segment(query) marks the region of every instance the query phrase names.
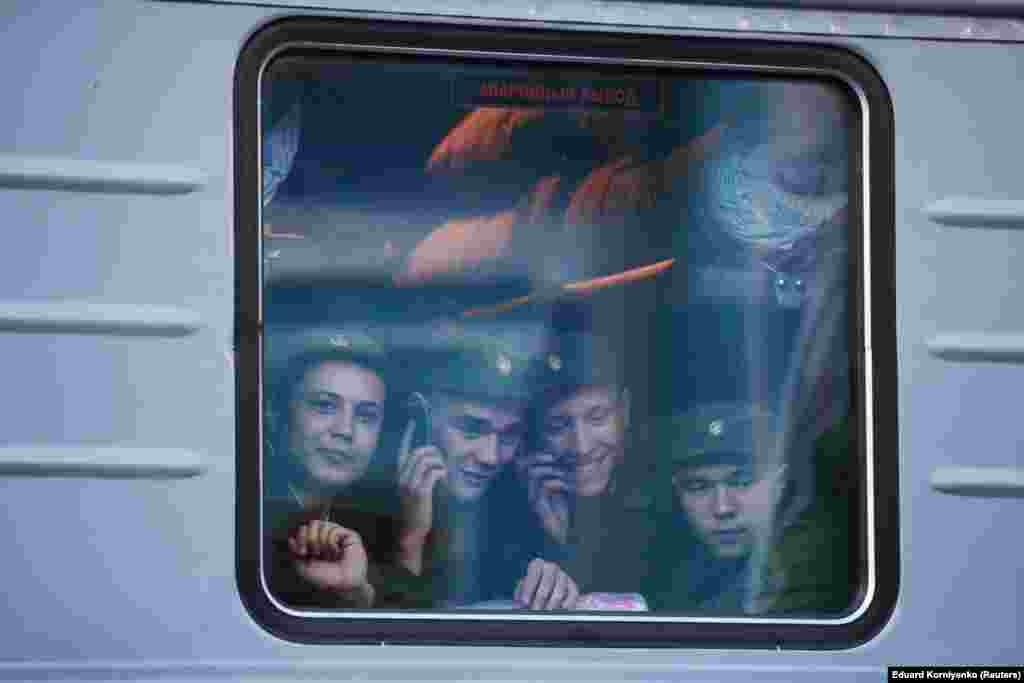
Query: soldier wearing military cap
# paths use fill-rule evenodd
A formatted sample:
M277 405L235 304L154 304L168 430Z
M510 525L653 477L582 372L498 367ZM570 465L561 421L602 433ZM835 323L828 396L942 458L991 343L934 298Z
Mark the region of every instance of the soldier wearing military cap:
M437 602L460 607L487 600L512 598L533 609L571 608L579 594L574 581L555 564L510 550L516 540L507 536L502 522L514 513L507 506L507 467L522 450L525 438L527 406L540 378L537 355L528 353L499 335L487 331L454 329L439 343L434 344L420 364L430 423L426 444L414 444L414 434L419 426L411 420L403 435L398 460L398 481L404 519L398 552L401 564L417 575L432 575L436 582Z
M586 332L572 332L557 336L545 358L546 390L542 395L539 408L541 452L549 456L555 465L562 464L573 471L572 485L576 495L584 497L599 496L615 488L617 467L622 463L630 416L630 393L622 380L621 359L606 337Z
M387 392L385 378L385 354L383 346L366 331L358 329L314 329L277 336L267 335L266 354L270 393L267 417L271 435L270 448L290 466L291 486L304 497L346 488L363 477L379 440Z
M763 574L765 552L772 541L778 507L786 487L786 466L782 458L779 423L775 415L764 407L742 402L719 402L699 406L687 413L666 419L658 430L658 440L670 468L674 522L661 528L665 578L652 599L662 608L741 613L752 612L758 581L768 580Z
M373 540L359 530L379 528L376 517L352 504L372 462L381 435L386 397L386 355L381 344L365 330L324 328L266 335L267 394L263 475L265 495L265 527L269 532L267 551L268 582L276 597L297 606L372 606L378 598L373 579Z
M583 592L637 592L647 571L645 546L652 540L656 523L652 509L654 500L642 466L627 462L633 446L630 411L631 397L623 377L624 360L611 338L585 329L573 329L556 334L543 357L544 388L534 406L535 436L528 454L519 461L519 473L526 486L528 499L542 537L539 542L547 556L558 560L577 580Z
M666 444L671 450L673 469L672 481L676 496L690 526L700 541L714 558L724 560L748 557L759 540L767 538L784 488L786 467L782 461L780 443L781 435L775 416L767 410L748 404L711 404L697 409L680 421L673 439Z
M845 568L828 565L836 556L844 557L842 531L822 505L816 505L792 519L783 515L787 500L794 499L789 464L783 449L783 427L775 413L761 406L742 402L725 402L702 405L684 415L668 419L659 431L660 442L668 452L676 523L665 527L660 550L677 556L669 562L655 602L660 608L741 613L760 613L803 609L838 610L850 588Z

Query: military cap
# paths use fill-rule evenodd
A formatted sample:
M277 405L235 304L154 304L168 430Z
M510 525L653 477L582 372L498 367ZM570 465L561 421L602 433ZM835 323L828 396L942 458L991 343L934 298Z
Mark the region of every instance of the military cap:
M671 463L676 466L744 462L761 465L781 463L781 434L777 417L769 410L756 404L740 402L722 402L701 405L686 413L667 418L663 432L664 443L671 451Z
M337 360L347 361L370 368L384 375L387 369L387 353L382 343L367 328L322 326L314 328L274 332L269 330L265 335L264 350L265 367L270 373L285 374L297 364L316 361Z
M528 400L539 387L540 374L538 354L530 350L525 343L489 330L467 330L454 326L439 340L435 339L421 356L419 378L431 390L494 400Z
M542 360L543 382L545 389L551 391L568 390L585 385L617 385L621 383L623 359L608 338L588 332L574 332L559 333L552 340Z

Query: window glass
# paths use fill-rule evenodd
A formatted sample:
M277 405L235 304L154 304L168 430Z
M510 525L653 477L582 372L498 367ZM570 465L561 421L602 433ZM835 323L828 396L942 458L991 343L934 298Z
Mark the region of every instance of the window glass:
M866 585L865 466L855 418L858 244L863 228L860 103L835 77L758 71L666 70L412 56L287 53L269 63L260 81L262 405L260 538L262 576L271 599L296 614L399 615L501 614L506 618L628 616L829 622L855 609Z

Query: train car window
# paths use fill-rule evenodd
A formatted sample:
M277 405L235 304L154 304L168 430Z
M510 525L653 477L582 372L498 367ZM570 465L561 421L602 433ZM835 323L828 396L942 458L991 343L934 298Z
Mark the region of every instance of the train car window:
M848 647L871 637L887 620L898 586L892 236L892 132L888 95L878 76L859 58L834 48L768 44L302 19L276 23L253 36L239 60L236 83L236 206L238 446L238 578L243 599L258 622L280 636L306 642L440 642Z

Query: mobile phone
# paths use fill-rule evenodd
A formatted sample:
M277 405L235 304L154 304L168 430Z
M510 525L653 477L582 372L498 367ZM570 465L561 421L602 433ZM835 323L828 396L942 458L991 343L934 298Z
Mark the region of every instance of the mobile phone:
M411 447L415 449L428 445L431 439L432 429L430 404L424 395L419 392L412 392L405 403L409 419L413 420L415 425Z

